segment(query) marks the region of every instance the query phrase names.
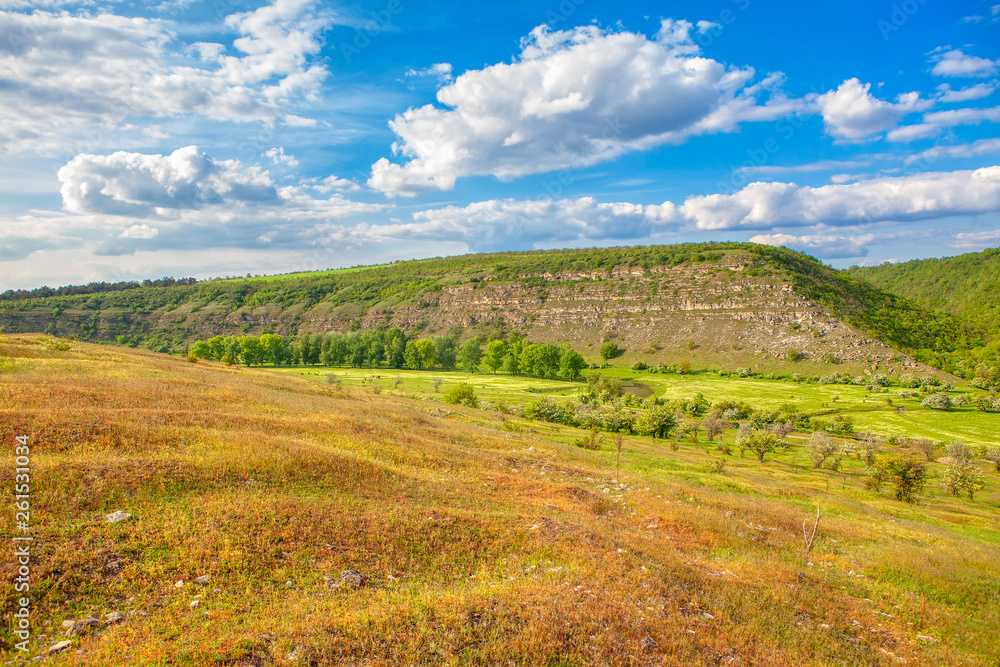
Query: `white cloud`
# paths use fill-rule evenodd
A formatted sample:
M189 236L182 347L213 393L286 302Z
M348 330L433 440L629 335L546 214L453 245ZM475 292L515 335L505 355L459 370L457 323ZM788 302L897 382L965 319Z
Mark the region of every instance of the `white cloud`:
M942 103L948 103L963 102L982 98L990 95L996 90L996 84L992 83L981 83L957 90L952 90L948 84L942 84L937 87L938 93L937 100Z
M35 13L0 12L0 71L4 72L4 94L0 99L0 151L61 152L60 132L71 136L95 125L104 133L129 119L160 118L196 114L223 121L280 123L289 116L289 102L312 97L328 73L323 65L309 62L321 47L317 36L330 19L312 14L309 3L301 0L276 0L274 4L225 18L228 28L239 35L231 44L238 55L224 55L225 45L197 44L203 66L191 66L186 46L164 21L107 14Z
M894 103L878 99L869 93L871 83L862 84L858 78L851 78L843 82L837 89L815 97L815 102L823 117L827 132L832 136L842 141L861 141L894 127L907 114L928 108L931 103L926 100L921 100L917 91L899 95Z
M869 252L868 245L880 237L875 234L856 235L850 237L831 235L812 235L796 236L785 234L767 234L750 237L750 242L778 246L782 246L802 251L821 259L839 259L861 257L867 256Z
M295 157L287 154L285 154L283 147L273 147L264 152L265 156L271 159L274 164L284 165L291 167L298 166L299 163Z
M936 146L903 159L907 164L944 158L964 158L990 154L1000 155L1000 138L993 138L979 140L971 143L951 146Z
M463 207L453 206L419 211L413 214L413 223L375 227L371 231L374 236L384 238L463 242L472 250L524 249L562 243L616 239L626 240L640 238L672 230L677 219L672 205L668 202L661 206L646 206L629 203L601 203L590 196L576 199L515 200L510 199L476 202Z
M957 48L933 54L931 58L935 63L931 71L934 76L951 77L961 77L982 78L996 75L998 71L998 62L975 56L967 55Z
M399 138L393 151L410 161L398 165L383 157L373 165L369 186L391 195L410 195L421 191L451 189L459 176L490 175L505 179L564 168L585 167L631 152L670 142L679 143L693 135L734 131L744 120L770 120L802 107L776 91L781 78L774 75L752 86L753 70L732 68L699 55L688 22L667 20L653 41L638 33L604 31L592 26L557 32L540 25L523 41L521 55L509 64L498 64L465 73L437 92L438 102L445 108L429 105L407 111L389 123ZM768 95L768 102L760 105L759 98Z
M863 158L862 160L823 160L811 163L787 166L779 165L756 165L741 167L735 170L740 173L753 174L763 173L776 174L806 173L846 169L868 166L872 161Z
M337 191L350 193L354 192L358 192L362 189L358 184L350 180L340 178L336 176L328 176L320 181L318 185L312 186L321 192L326 193Z
M123 231L118 238L150 239L158 235L159 230L146 224L138 224L130 227Z
M936 137L948 128L961 125L977 125L983 122L1000 122L1000 106L995 107L955 109L924 114L921 123L913 125L903 126L890 131L887 135L888 140L898 142L907 142L915 140Z
M1000 165L971 171L931 172L892 178L881 178L817 187L802 187L792 183L751 183L737 193L690 197L678 210L701 230L743 229L760 229L817 225L833 226L867 224L888 221L915 221L1000 211Z
M73 212L148 217L158 215L158 209L200 209L210 205L234 203L274 204L278 202L278 193L268 173L257 168L245 168L237 161L215 161L193 145L178 149L168 156L119 152L106 156L80 154L58 171L65 209Z
M977 252L989 248L997 247L1000 243L1000 229L996 230L975 232L965 232L956 234L951 238L943 242L950 247L966 252Z
M447 82L452 80L452 65L449 63L436 63L427 68L417 70L411 69L406 72L406 76L411 77L420 77L427 76L435 78L442 82Z

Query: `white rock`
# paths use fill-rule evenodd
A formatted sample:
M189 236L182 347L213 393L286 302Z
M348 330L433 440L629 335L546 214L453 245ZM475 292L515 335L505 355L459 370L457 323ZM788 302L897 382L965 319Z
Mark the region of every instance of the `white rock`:
M176 589L177 588L182 588L185 584L184 580L179 580L174 584Z
M190 606L191 609L195 609L199 606L200 606L201 601L196 599L191 601Z
M107 523L112 524L124 521L130 519L132 515L121 510L118 510L110 514L105 517Z
M195 581L198 584L204 585L208 583L210 579L209 575L204 575L197 577Z

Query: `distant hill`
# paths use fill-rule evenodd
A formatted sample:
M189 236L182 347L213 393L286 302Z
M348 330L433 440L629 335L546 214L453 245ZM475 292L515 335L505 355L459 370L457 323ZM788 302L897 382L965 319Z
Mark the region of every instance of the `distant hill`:
M869 267L851 267L850 274L880 288L898 294L929 308L943 310L977 325L994 336L1000 335L1000 248L945 258L935 258Z
M539 342L567 342L596 361L599 343L614 339L625 352L625 360L678 362L683 357L700 366L757 367L804 355L806 365L841 362L861 366L911 363L905 355L942 366L949 354L979 346L983 340L959 316L935 311L826 266L808 255L782 248L745 243L710 243L676 245L477 254L283 276L234 279L0 300L0 324L7 332L41 332L177 352L193 341L217 335L325 333L396 327L413 336L468 336L517 331Z

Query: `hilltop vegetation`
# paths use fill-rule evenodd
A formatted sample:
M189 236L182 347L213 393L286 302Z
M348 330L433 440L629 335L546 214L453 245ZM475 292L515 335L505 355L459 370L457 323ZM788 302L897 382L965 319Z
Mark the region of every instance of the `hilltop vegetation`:
M483 254L404 262L381 266L263 278L232 279L104 292L0 300L0 323L7 332L44 332L91 341L107 341L166 352L181 352L196 340L217 336L278 334L294 342L301 334L398 329L415 338L446 335L460 327L464 338L518 332L540 343L569 345L579 352L612 339L629 359L655 364L680 362L679 355L692 356L695 364L716 365L735 358L745 366L786 358L790 347L809 365L843 362L863 367L892 361L896 351L945 369L954 352L976 348L983 341L975 331L953 315L934 312L823 265L807 255L782 248L742 243L710 243L677 245Z
M905 297L925 307L949 314L971 323L986 336L987 342L970 351L959 346L960 353L942 361L942 366L950 366L969 376L989 377L992 385L1000 383L996 367L1000 352L1000 249L989 249L981 252L943 258L935 258L869 267L851 267L850 274L872 285ZM992 372L979 366L993 366Z
M480 664L888 665L904 659L916 664L989 665L999 657L993 630L1000 621L999 475L974 460L987 485L972 500L947 488L933 461L914 504L899 501L890 479L880 491L866 488L867 460L916 461L907 444L836 441L843 448L816 463L822 441L814 444L793 430L745 458L724 448L739 446L739 434L730 425L709 442L703 405L722 398L708 391L702 402L685 383L699 380L656 374L693 406L685 419L702 424L681 433L676 423L665 438L619 434L615 437L501 409L502 394L491 396L488 411L405 396L415 379L432 374L409 370L398 391L386 381L327 382L321 371L290 370L285 374L32 336L0 336L2 417L7 436L27 435L32 446L32 656L63 638L73 644L49 663L223 665ZM67 638L59 629L66 619L121 617ZM476 375L478 382L520 381L527 389L577 385L547 380ZM763 391L764 383L731 391L777 401L801 389ZM812 532L818 503L822 517L811 545L803 540L803 520ZM853 402L861 387L823 386ZM6 623L0 649L10 658L13 639ZM3 516L13 517L13 495L3 494ZM132 517L109 524L104 516L122 509ZM12 468L0 471L0 482L10 488ZM317 383L292 376L314 371Z

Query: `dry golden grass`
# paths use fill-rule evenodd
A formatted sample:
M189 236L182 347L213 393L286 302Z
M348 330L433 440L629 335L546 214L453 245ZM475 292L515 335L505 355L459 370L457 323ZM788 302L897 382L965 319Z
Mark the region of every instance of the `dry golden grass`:
M562 429L452 406L342 389L287 376L76 343L67 351L48 349L51 339L39 336L0 336L0 413L5 451L12 452L14 435L30 435L33 458L33 656L60 640L61 621L120 611L127 620L73 639L73 647L46 660L52 664L123 665L783 665L996 664L1000 609L1000 553L996 506L960 504L969 525L941 518L942 512L843 491L737 459L721 474L704 472L711 457L693 446L674 451L660 441L625 439L621 480L614 480L614 454L573 448ZM0 471L4 534L13 532L13 456ZM803 558L801 524L818 500L824 514L813 554ZM341 570L354 569L369 578L362 589L339 586ZM110 526L102 516L122 508L134 517ZM6 631L2 660L19 658ZM10 543L4 541L5 580L12 577ZM7 585L4 600L8 619L17 595Z

